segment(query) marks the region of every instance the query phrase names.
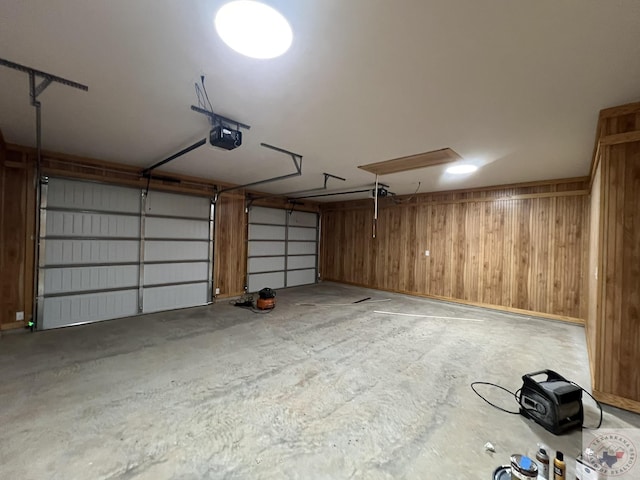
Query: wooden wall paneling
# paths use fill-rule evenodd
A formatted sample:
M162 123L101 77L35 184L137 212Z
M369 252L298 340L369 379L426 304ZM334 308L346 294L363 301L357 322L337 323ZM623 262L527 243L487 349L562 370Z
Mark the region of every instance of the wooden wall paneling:
M531 285L532 281L530 273L532 260L532 253L530 248L532 234L531 230L532 224L530 220L531 218L534 201L521 199L514 201L514 205L516 217L514 228L514 264L512 281L514 286L512 298L514 308L529 309L529 300L532 290Z
M406 208L394 208L393 210L398 212L400 217L399 222L399 229L395 234L399 239L399 252L398 250L399 273L398 290L411 291L415 282L413 280L416 262L416 253L415 210L413 206L407 204ZM404 236L399 232L405 232Z
M603 324L602 334L605 350L609 359L604 365L602 380L602 390L610 393L615 392L616 379L612 377L618 370L612 367L618 363L616 358L619 352L610 348L614 345L615 331L619 329L616 313L618 300L616 296L617 292L615 287L620 267L616 260L616 253L621 248L618 244L620 238L616 236L618 219L616 217L618 198L621 194L618 176L620 172L616 166L617 158L610 149L605 169L607 173L605 187L607 191L604 215L606 219L604 244L606 251L604 263L606 269L604 282L605 300L602 320Z
M0 267L1 277L5 277L5 272L7 261L5 233L5 189L6 177L5 173L6 147L1 131L0 133ZM0 331L3 324L8 322L11 300L9 291L5 286L5 280L0 277Z
M483 266L483 289L479 300L483 303L499 305L503 304L502 293L502 286L504 262L504 241L505 237L504 224L504 201L498 200L495 202L488 202L484 203L485 219L484 225L482 225L483 239L483 255L484 259Z
M216 224L214 266L215 277L214 282L214 288L220 288L220 297L226 297L239 295L243 293L246 279L247 259L246 254L247 242L247 216L245 212L245 201L243 195L222 194L218 200L216 207Z
M606 274L602 281L603 306L595 335L600 336L600 350L597 357L596 388L601 392L640 402L640 375L637 367L640 363L640 245L640 226L637 219L637 213L640 209L640 142L612 146L608 152L608 157L603 169L604 215L603 249L602 253Z
M21 327L29 320L31 312L32 272L26 268L28 264L33 265L32 254L33 244L29 234L33 231L29 224L34 218L34 212L28 210L29 205L33 205L33 200L29 198L33 193L33 186L32 169L19 153L6 150L2 164L2 190L0 194L2 198L1 225L2 248L0 254L2 258L0 282L1 286L2 306L1 324L3 329ZM24 321L16 321L16 313L21 311L24 315Z
M482 254L482 245L480 224L482 220L482 213L483 207L482 203L467 203L464 210L465 220L465 225L464 229L465 233L465 256L466 262L464 270L464 292L461 298L468 301L473 301L478 298L477 292L480 291L480 276L483 255Z
M580 323L584 246L582 238L584 211L587 207L585 181L581 179L570 182L581 190L572 190L560 183L488 190L421 195L410 202L398 204L386 199L380 205L377 239L362 234L373 214L371 202L357 201L323 206L323 278L389 290L545 314ZM430 257L424 256L424 250L430 250Z
M415 212L416 218L416 235L417 247L421 254L416 258L415 280L414 284L415 292L421 292L426 290L427 278L429 268L429 264L431 257L425 255L425 251L429 249L427 233L429 218L429 205L417 204Z
M638 216L640 209L640 141L624 145L624 154L626 172L624 182L624 197L622 229L620 233L623 238L623 249L622 256L624 260L621 278L621 295L620 304L622 309L621 313L619 383L622 388L618 390L623 397L640 400L640 333L640 220Z
M452 205L454 222L452 222L453 234L453 250L456 254L452 260L453 264L452 273L452 280L453 284L451 294L453 298L465 298L465 271L467 267L467 256L468 252L466 238L466 211L469 204L465 204L461 203ZM420 253L424 256L424 251Z
M574 272L582 272L584 265L584 255L570 255L569 252L585 252L585 244L582 232L587 230L583 224L583 212L589 208L585 199L581 202L573 202L564 197L559 197L555 200L556 204L555 221L556 235L553 235L557 242L553 250L554 255L552 263L554 267L552 310L559 312L582 311L580 293L582 286L582 276L578 276Z
M511 290L513 269L511 267L511 260L513 257L513 231L514 223L513 219L514 209L514 202L511 200L504 200L501 202L503 211L502 228L502 249L501 253L503 265L500 275L500 281L498 285L499 290L500 304L507 305L512 305Z
M449 252L447 242L447 205L433 205L431 211L431 225L430 237L431 259L428 290L431 294L444 297L445 295L445 277L447 268Z
M378 244L372 236L373 228L373 205L371 207L360 211L360 215L362 219L362 223L364 227L362 231L358 231L358 235L361 235L363 244L364 244L363 250L368 256L363 260L369 264L369 268L367 274L362 277L364 279L363 284L373 284L377 285L377 277L378 265L380 262Z

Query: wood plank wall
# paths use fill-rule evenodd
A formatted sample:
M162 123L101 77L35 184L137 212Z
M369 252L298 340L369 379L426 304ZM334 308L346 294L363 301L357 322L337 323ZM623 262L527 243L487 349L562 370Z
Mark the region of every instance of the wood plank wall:
M30 319L33 302L33 237L35 222L33 187L33 167L20 152L7 151L3 144L0 148L0 315L0 329L17 328L23 326L25 321L16 321L16 313L22 312L26 321Z
M32 148L5 143L0 133L0 329L21 328L31 319L33 304L33 290L35 219L37 208L35 204L35 152ZM255 196L260 193L239 190L221 195L216 209L216 228L214 262L214 288L220 288L220 298L243 294L246 280L246 258L247 216L245 212L245 193ZM93 159L45 151L42 160L42 174L111 183L140 188L147 187L147 181L141 177L139 168ZM224 188L232 185L211 180L168 174L177 181L152 179L149 188L180 193L212 197L216 188ZM285 199L267 198L253 202L254 204L279 208L292 208ZM317 203L306 201L304 205L296 205L296 209L308 211L318 211ZM16 314L19 310L24 312L25 321L15 322Z
M640 413L640 156L640 102L604 110L600 113L593 166L592 203L598 210L592 212L590 257L595 258L598 266L597 277L590 271L590 294L596 294L596 300L589 309L589 317L586 325L592 371L594 395L601 401Z
M510 310L532 312L580 323L585 316L586 304L583 298L583 276L588 242L588 211L587 180L583 178L551 183L420 195L410 200L385 198L380 203L377 238L372 238L373 200L329 204L322 207L321 275L323 279L412 294L423 295Z
M214 288L220 288L220 298L244 294L247 260L246 246L247 236L247 216L245 212L245 202L244 195L222 195L216 206L216 221L214 277Z
M612 146L603 168L604 199L602 213L604 222L603 255L603 296L600 338L602 352L606 352L606 361L600 363L598 390L640 401L640 216L640 142Z

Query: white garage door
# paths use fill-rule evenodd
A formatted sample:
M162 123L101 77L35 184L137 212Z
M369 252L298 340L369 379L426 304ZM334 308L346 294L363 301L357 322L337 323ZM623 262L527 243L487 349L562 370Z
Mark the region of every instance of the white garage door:
M38 274L37 325L40 330L135 315L139 313L206 304L210 298L212 262L212 210L208 199L151 191L145 199L139 189L74 180L52 178L42 184L40 212L41 223Z
M286 210L260 207L252 207L249 213L248 254L248 291L255 292L265 287L269 287L274 289L314 283L317 281L318 217L316 213L294 211L290 213Z
M210 260L212 252L210 216L211 204L209 199L160 192L150 191L146 199L145 206L143 248L144 253L143 276L143 309L144 313L206 304L211 297L211 281Z

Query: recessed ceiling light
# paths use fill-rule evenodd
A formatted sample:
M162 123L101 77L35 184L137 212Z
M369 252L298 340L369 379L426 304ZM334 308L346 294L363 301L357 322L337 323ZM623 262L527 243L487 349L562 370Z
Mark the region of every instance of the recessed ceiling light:
M452 174L466 174L474 172L478 170L478 167L474 165L466 164L460 164L462 165L457 165L451 166L446 169L446 172Z
M214 22L218 34L227 45L237 52L253 58L264 59L274 58L283 54L288 50L292 42L293 34L290 26L286 19L275 9L258 1L248 0L236 0L222 6L217 12Z

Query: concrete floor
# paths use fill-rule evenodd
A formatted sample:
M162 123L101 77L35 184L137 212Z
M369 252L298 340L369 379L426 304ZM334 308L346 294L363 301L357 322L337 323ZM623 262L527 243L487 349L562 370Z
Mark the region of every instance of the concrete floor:
M557 438L519 416L505 414L483 403L471 390L468 383L477 380L492 381L516 391L522 374L549 367L587 387L590 380L583 328L573 325L330 283L279 291L277 308L267 316L221 303L216 305L31 334L5 334L0 340L0 479L216 479L309 478L330 479L490 479L495 466L507 463L511 453L531 453L539 440L571 457L580 450L580 433ZM639 416L607 407L605 427L640 426ZM499 391L487 391L493 401L514 407ZM381 314L375 311L451 317L443 318ZM483 445L492 441L497 453L485 452ZM314 306L299 303L347 304ZM367 296L371 301L350 304ZM593 421L591 404L587 421Z

